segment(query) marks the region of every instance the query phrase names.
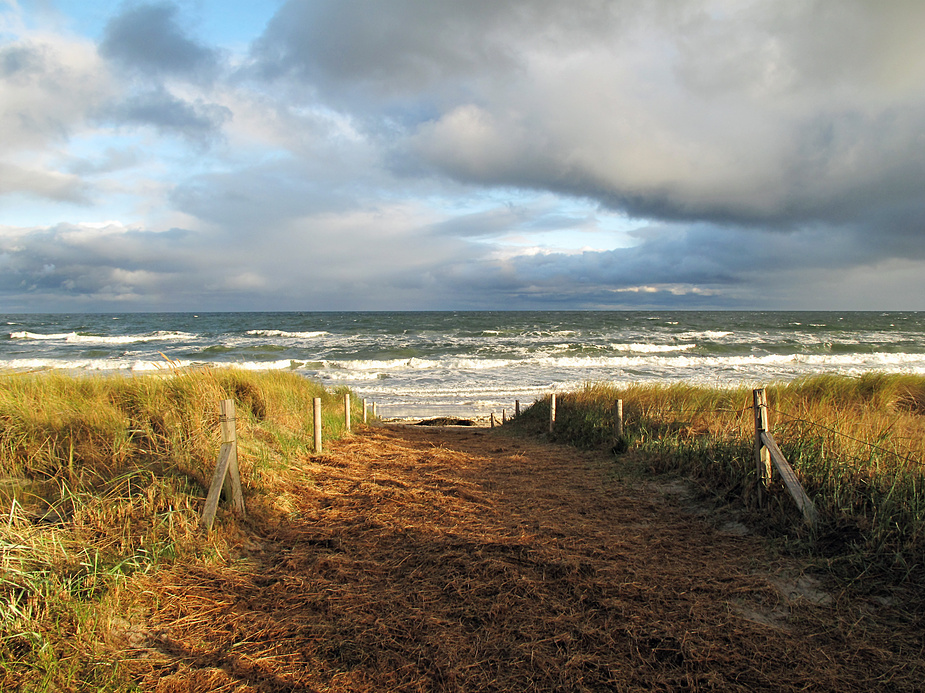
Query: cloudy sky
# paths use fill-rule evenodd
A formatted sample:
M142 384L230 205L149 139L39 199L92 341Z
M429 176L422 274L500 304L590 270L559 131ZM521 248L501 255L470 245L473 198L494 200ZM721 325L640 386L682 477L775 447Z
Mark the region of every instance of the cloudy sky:
M0 0L0 312L28 311L633 308L802 309L925 309L925 1L903 0L209 0L120 2L113 0Z

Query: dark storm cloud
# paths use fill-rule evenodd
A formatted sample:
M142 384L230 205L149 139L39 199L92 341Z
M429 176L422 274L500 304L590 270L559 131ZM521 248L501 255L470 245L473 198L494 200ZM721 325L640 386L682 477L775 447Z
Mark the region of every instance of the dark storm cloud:
M545 205L519 205L510 204L483 211L456 215L451 218L428 227L432 233L460 238L491 237L526 232L545 231L580 228L589 224L589 219L560 215L557 210L551 210Z
M200 100L191 102L176 97L165 89L160 88L136 94L104 111L101 115L120 124L153 126L161 132L184 136L194 141L206 142L220 135L222 127L233 115L226 107Z
M186 33L180 25L178 15L178 7L172 3L152 3L127 6L122 13L111 20L106 27L100 50L103 55L123 67L154 75L177 76L195 79L213 77L219 65L219 60L216 51L196 41Z
M292 1L285 4L254 49L263 73L299 80L367 120L379 110L429 114L424 122L408 119L396 145L395 170L438 172L469 184L535 189L594 199L636 217L752 225L767 230L825 218L840 220L884 199L915 195L925 172L925 104L919 86L925 76L925 60L912 26L925 19L925 6L908 2L874 6L863 2L755 3L743 7L697 1L669 3L428 2L409 0L384 4L366 0Z
M6 295L9 303L27 302L29 295L59 305L68 305L72 300L83 306L87 300L108 301L138 300L146 296L149 303L156 302L171 286L182 294L186 284L194 284L195 254L202 250L194 234L178 229L157 233L110 228L90 229L63 224L55 227L19 234L15 237L0 237L0 292Z

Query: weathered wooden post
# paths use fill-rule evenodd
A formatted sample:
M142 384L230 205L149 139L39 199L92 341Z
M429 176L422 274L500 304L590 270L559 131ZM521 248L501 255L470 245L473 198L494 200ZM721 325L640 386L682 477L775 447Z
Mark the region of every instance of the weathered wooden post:
M321 398L313 398L313 422L314 444L314 451L317 455L322 453L322 435Z
M223 482L223 490L226 498L231 500L236 510L243 512L244 508L237 457L236 430L236 413L233 399L227 399L220 402L220 421L222 433L222 443L230 445L232 449L229 461L228 471Z
M553 432L556 416L556 394L550 394L550 408L549 429L550 434Z
M367 414L367 403L366 399L362 399L362 419L364 426L367 422L368 417Z
M763 503L766 490L769 486L772 472L770 452L762 440L761 434L768 431L767 399L765 389L753 389L753 408L755 423L755 440L754 444L756 465L759 484L759 502Z
M345 428L345 432L350 433L351 431L350 403L350 394L345 392L344 397L344 408Z
M507 421L506 416L506 409L503 408L502 411L502 415L501 420L503 426L506 422Z
M220 402L220 420L222 441L216 466L207 496L203 512L203 524L207 530L211 529L216 514L219 501L223 491L226 497L231 500L235 511L243 515L245 511L237 459L235 409L233 400L227 399Z
M613 410L613 446L612 451L616 454L622 454L627 451L628 445L624 433L623 408L623 399L618 399L614 401Z
M490 415L490 427L493 428L495 427L495 417L493 412L491 412Z
M618 440L622 439L624 434L623 417L623 399L617 399L614 403L613 413L614 425L614 438Z
M772 471L772 462L779 472L784 483L810 527L815 528L819 522L819 516L812 501L806 493L792 468L769 431L766 393L764 389L754 389L753 394L753 403L755 419L755 454L759 484L759 502L764 503L771 479Z
M519 400L515 400L515 412L514 414L515 418L520 416L520 404Z

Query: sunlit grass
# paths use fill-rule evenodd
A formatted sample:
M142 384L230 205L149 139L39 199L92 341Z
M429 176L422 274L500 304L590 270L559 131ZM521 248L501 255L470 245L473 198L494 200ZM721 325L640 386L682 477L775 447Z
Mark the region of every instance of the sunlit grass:
M229 398L235 401L239 462L248 512L262 515L275 512L273 486L289 469L312 453L312 399L323 398L325 439L344 435L343 390L328 392L318 384L288 372L255 373L233 369L203 369L137 377L74 377L53 373L0 375L0 690L132 690L132 683L121 674L116 659L105 647L113 621L125 622L126 600L118 588L127 577L181 557L221 558L240 531L223 508L213 532L204 533L199 519L220 444L219 402ZM352 421L362 418L360 401L352 401Z
M548 435L549 397L539 400L511 427L546 435L556 441L584 447L608 447L622 453L621 460L655 473L680 473L698 480L708 492L754 513L753 522L767 531L800 535L835 571L852 578L875 575L901 584L925 578L925 378L919 376L873 373L857 377L823 375L767 387L772 434L821 514L822 524L814 535L803 528L795 505L778 482L771 490L770 507L758 510L751 388L708 388L684 384L615 386L591 383L576 392L557 395L556 429ZM613 401L623 399L625 436L617 445L613 435Z

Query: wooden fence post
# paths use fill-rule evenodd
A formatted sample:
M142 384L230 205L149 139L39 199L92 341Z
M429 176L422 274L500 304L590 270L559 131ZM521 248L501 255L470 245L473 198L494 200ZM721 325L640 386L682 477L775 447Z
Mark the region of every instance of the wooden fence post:
M819 521L818 514L812 501L805 492L794 471L784 456L769 430L767 414L767 402L765 389L755 389L753 393L756 431L755 438L755 454L759 480L759 491L762 502L769 486L772 472L771 462L777 468L787 488L810 527L816 527Z
M550 394L550 408L549 429L550 434L553 432L556 416L556 394Z
M350 402L350 397L349 393L345 393L344 398L345 429L347 433L351 432Z
M230 398L220 402L220 418L222 441L215 470L207 496L203 512L203 524L207 530L211 529L217 511L217 507L223 490L227 499L231 500L235 511L243 515L245 510L237 460L235 413L234 402Z
M628 449L628 445L624 433L623 408L623 399L618 399L614 401L613 410L613 443L612 452L615 454L624 454Z
M314 444L314 451L317 455L322 453L322 449L321 398L313 398L313 422Z
M520 413L520 404L519 400L515 400L515 415L514 413L515 418L519 417Z
M613 414L614 434L614 438L618 440L622 439L624 434L623 417L623 399L617 399L614 403Z
M367 403L366 399L362 399L362 419L364 426L367 422Z
M765 389L753 389L753 409L755 424L755 439L754 443L755 459L759 484L759 502L763 503L765 491L769 486L772 472L770 452L762 441L761 434L768 431L767 399Z

